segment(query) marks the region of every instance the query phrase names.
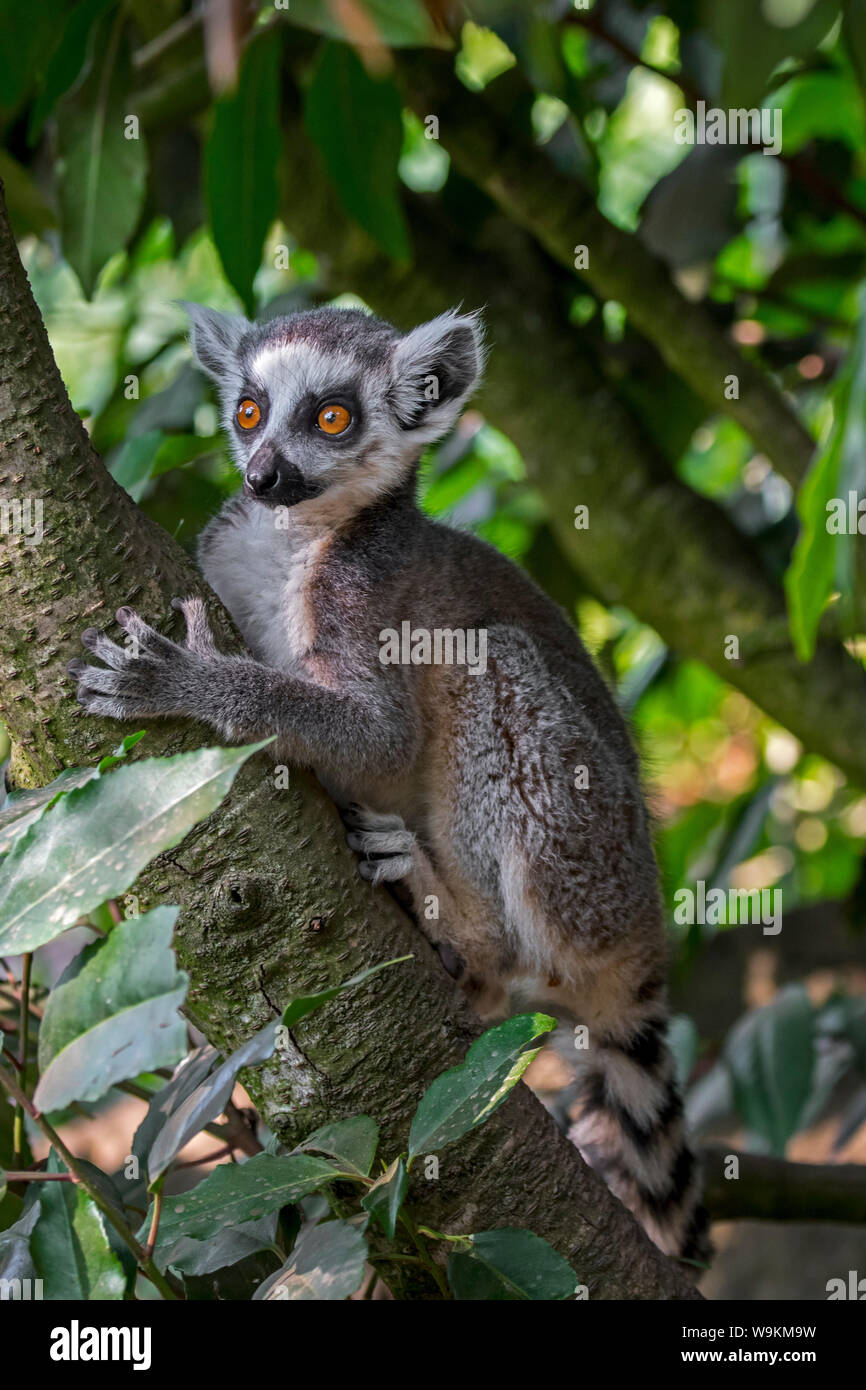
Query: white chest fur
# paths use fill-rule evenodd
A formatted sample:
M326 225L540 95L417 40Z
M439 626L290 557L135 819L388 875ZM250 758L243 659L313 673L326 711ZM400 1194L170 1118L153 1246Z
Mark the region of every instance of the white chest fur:
M276 526L277 512L261 507L251 507L235 514L233 523L219 527L203 551L201 561L204 574L234 619L253 655L265 664L286 671L299 669L316 636L309 590L312 576L328 544L328 535L311 528L289 532Z

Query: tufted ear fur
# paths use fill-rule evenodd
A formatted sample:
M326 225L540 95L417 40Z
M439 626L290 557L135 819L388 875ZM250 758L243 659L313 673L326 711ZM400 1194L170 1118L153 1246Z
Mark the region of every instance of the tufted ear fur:
M442 436L456 421L464 403L475 389L483 369L484 355L482 324L478 313L462 315L455 310L450 310L436 318L415 328L398 340L392 357L392 381L390 396L400 427L404 430L416 432L419 442L427 443Z
M218 381L236 369L241 339L254 326L243 317L224 314L189 301L179 301L191 320L191 344L195 358L204 371Z

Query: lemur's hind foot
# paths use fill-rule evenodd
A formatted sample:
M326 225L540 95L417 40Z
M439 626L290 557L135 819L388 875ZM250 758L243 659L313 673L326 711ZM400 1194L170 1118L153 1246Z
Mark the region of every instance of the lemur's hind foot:
M407 829L400 816L388 814L380 814L356 804L352 804L340 813L348 830L347 843L350 849L362 856L358 866L359 873L364 879L373 883L394 882L408 878L413 868L416 842L414 834Z

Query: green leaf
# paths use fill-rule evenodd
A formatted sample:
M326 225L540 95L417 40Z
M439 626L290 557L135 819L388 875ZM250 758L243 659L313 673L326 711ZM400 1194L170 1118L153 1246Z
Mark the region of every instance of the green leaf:
M33 144L38 138L44 123L58 100L77 80L88 56L90 35L98 36L96 21L110 8L116 8L117 0L83 0L70 11L58 43L51 56L43 79L39 84L39 93L31 108L28 126L28 143Z
M839 7L838 0L813 0L804 10L801 5L793 23L785 23L778 3L756 5L754 0L725 0L721 5L714 0L703 0L703 18L712 38L724 57L723 84L720 105L727 107L753 106L763 95L773 69L783 60L811 54L837 19Z
M113 478L136 501L140 501L144 494L148 483L152 475L157 457L167 437L160 430L153 430L126 440L111 460L109 470Z
M393 82L371 78L351 47L328 42L321 51L305 101L305 126L322 155L324 163L344 207L394 260L409 261L411 252L407 227L398 194L399 185L398 166L402 148L402 102Z
M844 0L843 9L843 35L861 90L866 92L866 0Z
M253 1254L274 1244L278 1212L274 1211L259 1219L222 1230L204 1241L183 1237L171 1247L159 1251L160 1267L171 1267L186 1275L202 1276L235 1264Z
M279 95L280 31L271 29L253 40L245 50L236 91L216 102L213 127L205 154L205 184L210 223L215 243L227 277L251 313L254 308L253 281L260 264L264 239L278 209L279 189L277 176L282 142L279 120Z
M177 970L170 944L179 908L163 907L118 923L108 937L85 948L70 964L49 996L39 1035L39 1065L42 1074L33 1099L42 1112L57 1111L74 1101L96 1101L115 1083L147 1071L175 1064L186 1051L186 1025L177 1013L186 996L187 976Z
M410 955L379 963L360 972L338 985L329 988L316 994L294 998L284 1009L281 1021L286 1028L291 1029L303 1018L347 990L365 981L380 971L390 966L414 958Z
M165 438L156 456L151 476L156 477L203 457L225 452L225 439L223 435L218 434L211 436L185 435L170 435Z
M30 1247L37 1273L43 1280L44 1298L51 1300L76 1300L97 1301L122 1300L126 1286L126 1277L119 1259L110 1246L104 1218L84 1189L72 1182L40 1183L38 1201L40 1213L31 1237ZM52 1151L48 1165L48 1172L66 1172L66 1168Z
M444 48L453 46L448 36L437 31L421 0L359 0L370 26L371 37L391 47L435 46ZM322 4L320 0L292 0L289 18L292 25L310 30L334 39L352 38L340 18L340 12L337 7Z
M145 735L142 731L125 737L114 753L102 758L97 767L64 769L51 783L39 788L13 791L7 797L0 815L0 853L6 853L18 838L47 811L53 807L62 795L101 775L105 771L119 763L126 755Z
M245 1066L259 1065L271 1056L276 1045L277 1023L272 1021L259 1031L202 1081L179 1103L154 1141L148 1158L148 1177L152 1187L186 1143L222 1112L231 1095L238 1072Z
M39 236L56 226L56 218L29 170L25 168L5 150L0 150L0 172L8 214L16 239L20 240L29 235Z
M834 390L833 425L798 493L797 506L802 528L785 577L791 633L798 657L805 662L814 654L819 621L832 590L840 590L842 619L853 628L855 551L858 542L856 500L866 494L866 284L858 294L859 312L856 334L843 371ZM837 533L828 529L831 523L836 526L839 505L847 519L850 493L855 493L855 532L849 535L847 524Z
M408 1175L403 1157L397 1157L362 1199L361 1206L375 1219L385 1232L390 1240L394 1239L398 1216L408 1189Z
M58 191L64 254L78 276L85 294L91 294L104 263L127 243L137 225L144 200L147 160L143 137L126 139L125 119L129 114L132 72L122 13L105 16L94 40L94 64L86 79L58 106Z
M524 1051L533 1040L557 1027L555 1020L544 1014L533 1013L516 1016L488 1030L471 1047L464 1062L437 1077L422 1097L412 1121L409 1138L409 1158L444 1147L486 1120L504 1100L519 1080L539 1049Z
M64 17L63 13L66 0L44 0L37 6L25 5L19 0L0 0L0 33L4 37L0 49L0 105L4 118L4 127L8 128L10 114L17 109L32 89L35 81L43 68L45 55L50 49Z
M815 1015L806 990L801 986L791 986L780 991L771 1004L749 1013L735 1025L725 1042L723 1059L732 1081L736 1107L744 1122L777 1155L783 1155L787 1142L796 1131L811 1091L815 1052Z
M30 790L13 791L7 798L0 816L0 853L6 853L21 835L43 816L61 795L78 787L93 779L97 773L97 768L71 768L65 770L52 782L43 787Z
M569 1264L546 1241L529 1231L506 1227L470 1236L472 1251L455 1251L448 1260L448 1280L455 1298L464 1301L494 1300L515 1301L559 1301L573 1298L578 1281Z
M360 1230L347 1222L338 1220L303 1227L290 1256L282 1267L259 1287L253 1295L253 1301L297 1300L304 1301L343 1301L357 1291L363 1282L367 1252L366 1240Z
M379 1133L377 1123L370 1116L361 1115L331 1123L319 1128L293 1149L294 1154L311 1150L325 1153L338 1160L341 1166L346 1166L365 1176L369 1175L375 1155Z
M219 1052L208 1043L187 1055L175 1070L171 1078L151 1099L148 1109L133 1138L132 1152L145 1171L147 1156L158 1134L163 1130L168 1119L205 1079L219 1059Z
M0 1280L32 1280L38 1277L31 1254L30 1245L33 1230L40 1215L39 1202L34 1202L32 1206L21 1215L15 1223L0 1233Z
M242 1164L221 1164L192 1190L165 1199L159 1229L159 1245L165 1247L185 1236L201 1240L209 1239L221 1230L254 1220L321 1189L338 1177L351 1177L334 1164L310 1155L273 1156L262 1152ZM145 1238L147 1221L140 1234Z
M125 891L152 858L177 844L222 802L243 762L273 740L231 749L209 748L171 758L142 760L118 769L62 796L52 814L37 821L20 837L0 865L0 953L30 951L60 934L83 914Z

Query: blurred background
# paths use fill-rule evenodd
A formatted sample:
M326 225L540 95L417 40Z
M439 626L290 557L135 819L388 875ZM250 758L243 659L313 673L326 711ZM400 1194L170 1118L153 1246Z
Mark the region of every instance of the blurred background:
M629 716L641 754L669 917L676 1054L697 1136L746 1153L823 1166L814 1191L833 1186L830 1167L866 1163L866 698L861 550L866 514L866 116L866 5L858 0L691 0L441 4L404 0L192 5L182 0L42 0L36 7L0 0L0 173L20 247L69 393L112 474L186 548L239 483L220 433L213 390L192 364L179 299L261 317L329 302L365 305L404 328L453 302L488 309L490 386L423 466L423 506L484 537L518 561L567 609ZM827 1280L866 1268L866 1184L851 1187L849 1220L814 1221L822 1203L784 1194L775 1167L755 1182L765 1195L732 1195L716 1234L719 1257L702 1285L709 1297L824 1299ZM778 891L782 926L683 921L678 892L710 888ZM567 1048L542 1053L528 1078L563 1124L574 1098ZM778 148L729 140L728 111L764 112ZM110 1168L110 1125L90 1130L80 1118L76 1143ZM723 112L725 140L698 140L711 110ZM48 985L58 969L47 947L35 978ZM834 498L844 501L844 523L828 531Z

